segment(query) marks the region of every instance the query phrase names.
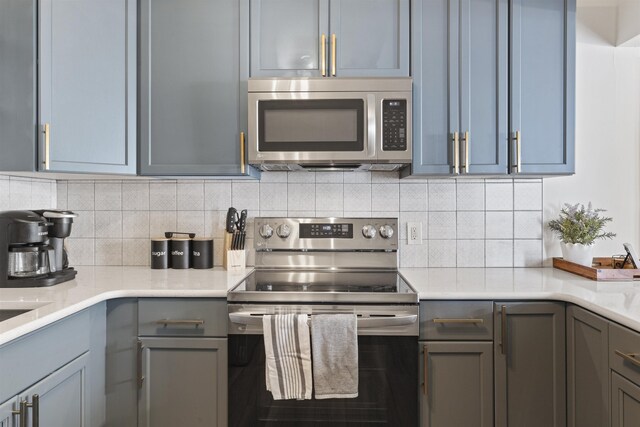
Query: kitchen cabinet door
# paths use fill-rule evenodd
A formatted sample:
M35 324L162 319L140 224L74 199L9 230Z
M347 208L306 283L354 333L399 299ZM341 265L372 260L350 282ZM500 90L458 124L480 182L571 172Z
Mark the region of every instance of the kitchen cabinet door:
M496 426L531 426L564 427L566 423L565 310L563 303L551 302L511 302L501 303L494 303L494 324L496 328L494 346L495 376Z
M409 77L409 35L410 31L409 0L330 0L330 10L329 25L331 36L335 35L335 75L341 77ZM329 61L333 64L333 52ZM330 49L332 49L330 38Z
M508 69L507 54L508 0L426 0L412 2L412 74L414 81L413 104L414 110L414 146L412 175L503 174L507 174L508 100Z
M138 425L142 427L164 427L185 426L196 427L227 426L227 338L191 338L147 337L139 339L142 382L138 405Z
M13 398L0 405L0 427L18 427L20 419L19 421L18 415L13 413L13 411L19 411L19 403L17 398Z
M80 0L41 0L39 4L39 154L38 169L43 171L136 174L136 120L137 2L133 0L104 0L100 1Z
M17 1L5 0L0 2L0 153L12 153L0 156L0 171L33 171L36 164L36 76L37 28L35 0Z
M250 0L251 47L251 77L356 77L409 76L409 0Z
M324 64L324 74L328 72L328 58L326 54L329 46L329 28L328 24L329 0L250 0L251 50L251 77L322 77ZM324 47L321 45L324 36Z
M609 337L607 320L576 306L568 306L567 311L567 373L568 427L606 427L610 425L609 408L609 370L608 347Z
M247 126L246 89L248 74L248 0L140 0L140 175L241 175L248 172L241 147Z
M615 372L611 371L611 407L612 411L611 424L612 427L635 427L640 425L640 386L626 379Z
M26 401L33 406L27 409L26 425L34 426L34 413L39 413L39 425L50 427L89 427L88 416L90 409L86 404L90 401L87 397L87 365L89 358L89 352L79 357L50 375L18 396L18 401Z
M450 426L481 427L492 427L494 416L493 379L493 344L489 342L421 342L421 416L421 425L425 427L446 427Z
M520 169L512 167L512 172L523 174L574 174L575 116L575 44L576 0L538 0L534 2L523 0L511 0L510 62L511 66L510 98L511 159L512 165L520 163ZM514 135L519 132L519 147Z

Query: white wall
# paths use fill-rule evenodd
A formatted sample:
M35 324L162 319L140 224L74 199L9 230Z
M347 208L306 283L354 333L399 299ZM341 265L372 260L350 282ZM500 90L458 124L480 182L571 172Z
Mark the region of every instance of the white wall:
M578 5L576 89L576 175L569 177L544 179L543 219L545 224L557 215L563 203L585 203L592 201L595 207L607 209L607 214L615 219L608 229L618 234L612 241L599 241L594 252L594 256L607 256L617 253L623 253L622 242L629 242L640 249L640 47L614 47L611 35L617 32L617 15L615 7L587 7ZM546 227L543 238L545 263L549 264L552 256L560 256L559 244Z

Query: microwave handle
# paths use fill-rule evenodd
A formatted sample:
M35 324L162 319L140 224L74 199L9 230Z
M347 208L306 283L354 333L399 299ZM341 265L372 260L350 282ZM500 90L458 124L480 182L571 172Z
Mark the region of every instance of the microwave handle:
M367 94L367 146L366 157L372 158L376 159L376 136L377 132L376 125L376 110L377 104L375 95L371 94Z

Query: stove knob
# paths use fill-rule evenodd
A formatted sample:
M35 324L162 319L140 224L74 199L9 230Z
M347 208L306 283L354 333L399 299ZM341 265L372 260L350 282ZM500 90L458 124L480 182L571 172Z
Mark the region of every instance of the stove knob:
M381 226L379 230L380 234L383 238L387 239L391 238L394 234L394 230L392 226L386 224L382 226Z
M365 225L362 229L362 233L365 238L370 239L374 238L375 237L377 232L375 227L372 225Z
M260 236L266 239L270 238L273 234L273 229L269 224L265 224L260 227L259 232Z
M288 238L291 233L291 228L286 224L282 224L277 227L276 231L277 235L281 238Z

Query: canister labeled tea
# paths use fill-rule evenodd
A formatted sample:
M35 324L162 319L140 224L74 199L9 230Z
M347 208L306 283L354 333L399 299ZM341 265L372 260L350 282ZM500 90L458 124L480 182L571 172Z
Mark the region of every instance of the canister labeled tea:
M213 268L213 254L214 250L213 245L213 240L209 238L197 238L192 241L191 254L191 267L195 269L206 269Z
M173 237L170 242L171 250L171 267L174 269L188 269L190 266L190 261L191 239L185 238Z
M170 262L169 239L163 238L151 238L151 260L150 264L152 269L165 269L170 268Z

